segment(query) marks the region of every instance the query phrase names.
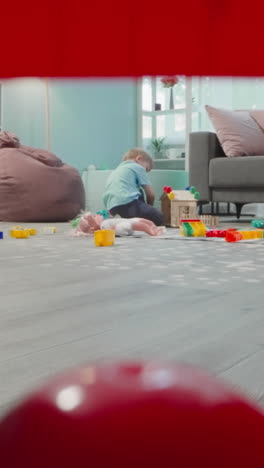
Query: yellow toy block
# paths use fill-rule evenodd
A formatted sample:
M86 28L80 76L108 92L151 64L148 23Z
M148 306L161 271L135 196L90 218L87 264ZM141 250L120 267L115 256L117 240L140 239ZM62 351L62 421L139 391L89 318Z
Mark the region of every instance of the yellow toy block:
M115 231L113 230L98 230L94 232L94 241L96 246L110 246L114 245L115 239Z
M261 230L246 230L248 231L242 230L244 231L237 231L242 235L242 239L244 240L253 239L262 239L263 237L263 231Z
M11 237L15 237L13 234L15 233L13 232L17 230L21 230L25 229L21 226L13 226L9 231L9 233Z
M206 228L201 221L199 222L192 222L190 223L194 231L194 237L204 237L206 234Z
M33 228L25 228L21 226L13 226L9 231L9 233L11 237L20 238L25 238L29 237L25 234L26 235L21 234L21 235L17 233L21 232L27 232L29 235L30 236L36 235L37 233L37 229Z
M183 236L190 237L205 237L206 235L206 230L207 232L205 225L199 220L182 220L180 223L180 232Z
M12 231L11 236L18 239L19 238L29 238L30 236L29 230L27 229L16 229Z
M175 199L175 195L173 191L168 194L168 198L171 200L174 200Z

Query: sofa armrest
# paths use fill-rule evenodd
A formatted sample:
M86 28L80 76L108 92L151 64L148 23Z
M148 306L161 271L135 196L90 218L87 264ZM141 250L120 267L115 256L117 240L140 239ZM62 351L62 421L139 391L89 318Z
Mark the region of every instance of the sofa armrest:
M221 146L215 133L211 132L192 132L190 135L189 158L189 184L195 186L200 193L200 201L211 201L211 193L209 185L209 164L211 159L225 156Z

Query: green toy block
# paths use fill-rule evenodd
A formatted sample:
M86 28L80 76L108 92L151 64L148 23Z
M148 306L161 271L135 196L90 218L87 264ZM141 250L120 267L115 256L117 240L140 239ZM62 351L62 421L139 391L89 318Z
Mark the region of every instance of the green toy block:
M259 229L264 229L264 220L256 219L254 219L251 221L251 225L256 228Z
M183 222L183 229L186 237L192 237L194 233L194 231L191 225L187 222Z

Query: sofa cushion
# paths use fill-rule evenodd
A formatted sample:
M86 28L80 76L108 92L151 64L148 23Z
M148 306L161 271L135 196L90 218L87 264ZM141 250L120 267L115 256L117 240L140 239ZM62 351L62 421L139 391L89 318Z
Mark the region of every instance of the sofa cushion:
M211 159L209 166L209 186L217 188L235 188L264 187L264 155L256 157L242 157L230 158L222 157Z
M262 111L255 112L254 117L249 110L237 111L232 111L215 108L207 105L205 107L209 117L215 129L216 133L225 153L229 157L234 157L256 155L264 155L264 132L259 124L260 120L263 121Z
M251 116L257 123L261 128L264 132L264 110L249 110L249 112Z

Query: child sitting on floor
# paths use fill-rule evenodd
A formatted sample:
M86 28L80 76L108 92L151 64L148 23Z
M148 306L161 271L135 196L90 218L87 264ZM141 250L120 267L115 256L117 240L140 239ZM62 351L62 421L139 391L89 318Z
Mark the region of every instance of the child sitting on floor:
M113 171L108 180L104 194L103 199L105 206L112 216L118 215L123 218L144 218L151 221L158 226L163 225L163 217L161 212L157 209L153 207L155 196L154 192L146 172L151 171L153 164L151 156L146 152L139 148L133 148L126 153L123 158L123 162ZM144 200L141 189L145 191L147 203Z

